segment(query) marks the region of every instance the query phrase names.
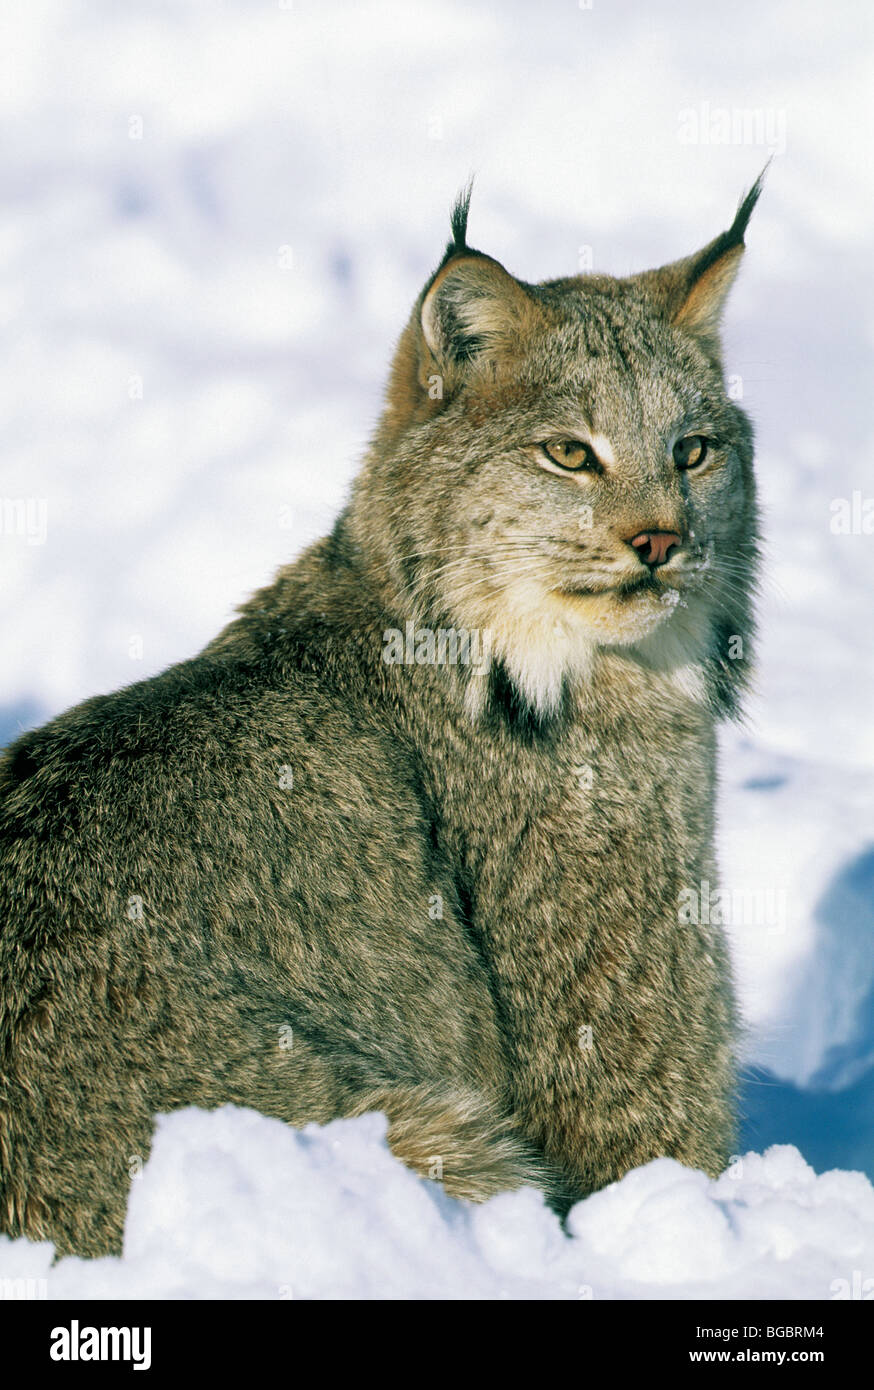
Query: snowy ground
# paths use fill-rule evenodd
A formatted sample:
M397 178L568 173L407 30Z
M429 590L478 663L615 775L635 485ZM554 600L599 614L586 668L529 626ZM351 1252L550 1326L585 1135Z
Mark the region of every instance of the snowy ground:
M758 690L747 727L724 736L721 854L724 887L765 904L730 927L747 1024L744 1150L794 1143L815 1169L874 1169L874 841L871 589L873 536L858 521L871 494L872 16L852 2L645 6L640 0L495 4L154 0L131 8L106 0L30 0L0 20L0 422L0 742L88 695L139 679L197 650L228 618L237 602L330 523L375 418L388 353L420 285L442 250L450 199L472 169L477 175L470 238L529 280L592 266L619 274L686 253L718 232L769 154L774 156L727 320L728 362L756 424L768 546ZM577 1208L569 1243L531 1194L509 1195L473 1213L421 1185L390 1159L370 1118L301 1137L245 1112L164 1120L151 1164L134 1189L124 1265L61 1263L50 1276L53 1291L267 1295L429 1293L522 1296L712 1295L830 1297L831 1280L874 1276L874 1196L862 1179L845 1173L816 1178L790 1150L778 1148L715 1185L662 1161ZM44 1275L50 1252L0 1241L0 1276ZM838 530L841 498L848 504L849 532ZM736 138L719 141L725 111Z
M123 1261L64 1259L51 1268L52 1246L0 1240L0 1278L23 1280L34 1296L107 1298L478 1298L602 1300L620 1298L748 1298L849 1299L874 1293L874 1189L862 1174L836 1171L817 1177L793 1147L774 1147L764 1156L750 1155L715 1182L668 1159L659 1159L576 1206L569 1218L568 1236L534 1190L500 1195L481 1207L454 1202L437 1184L418 1178L394 1159L383 1142L385 1120L378 1114L297 1132L248 1110L227 1107L209 1114L192 1109L161 1118L151 1159L131 1193Z

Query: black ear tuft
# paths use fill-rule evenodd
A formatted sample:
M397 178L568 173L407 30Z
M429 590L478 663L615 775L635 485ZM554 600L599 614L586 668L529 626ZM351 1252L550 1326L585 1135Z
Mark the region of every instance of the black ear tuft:
M729 229L716 238L699 258L695 267L696 275L701 276L728 252L736 247L743 247L745 232L751 216L762 191L764 177L771 160L769 160L750 189L740 201L736 215Z
M454 204L451 216L451 224L452 238L447 246L444 260L468 250L466 239L468 215L472 193L473 181L472 177L458 195Z
M725 238L728 246L742 246L746 228L760 195L764 179L771 161L769 159L749 192L744 195L738 205L734 221L725 233Z
M762 191L764 178L771 163L769 159L752 186L740 202L733 224L726 235L733 238L736 244L742 243L748 223Z

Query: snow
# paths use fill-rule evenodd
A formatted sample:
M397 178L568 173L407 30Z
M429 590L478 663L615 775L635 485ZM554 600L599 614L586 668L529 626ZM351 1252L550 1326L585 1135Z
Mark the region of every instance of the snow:
M686 0L658 9L630 0L548 4L315 0L177 0L120 7L114 0L31 0L0 19L0 427L0 743L89 695L144 677L200 649L249 593L332 522L376 416L388 355L419 287L441 253L453 194L476 172L470 238L529 280L591 267L620 274L689 252L719 231L770 154L774 154L726 321L727 361L756 425L767 551L757 689L745 726L724 733L719 844L723 886L742 899L768 898L777 912L736 914L728 927L746 1022L743 1150L768 1150L716 1184L661 1161L576 1208L568 1240L532 1193L509 1194L474 1212L403 1171L381 1145L376 1117L297 1135L246 1112L164 1118L151 1161L134 1186L124 1262L61 1262L50 1273L51 1290L178 1294L422 1293L632 1297L648 1292L829 1297L830 1282L871 1268L871 1190L852 1168L874 1175L874 843L871 588L873 535L836 525L839 505L872 496L870 244L874 209L870 106L873 17L851 1L739 0L730 14ZM0 1269L48 1271L49 1251L0 1241ZM750 116L750 135L720 144L718 120Z
M739 1160L716 1182L669 1159L657 1159L573 1208L566 1233L534 1189L498 1195L482 1206L458 1203L393 1159L384 1141L386 1122L379 1114L293 1131L279 1122L230 1105L209 1114L191 1109L160 1117L153 1152L130 1197L124 1257L85 1261L71 1256L52 1265L52 1246L0 1240L0 1280L31 1280L39 1295L52 1298L499 1299L775 1298L824 1299L848 1297L874 1263L874 1189L863 1175L836 1171L817 1176L793 1146L777 1146Z

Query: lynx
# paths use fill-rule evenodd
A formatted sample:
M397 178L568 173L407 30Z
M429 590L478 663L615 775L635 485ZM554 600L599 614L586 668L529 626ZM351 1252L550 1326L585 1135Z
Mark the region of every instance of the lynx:
M751 425L723 382L719 321L761 183L755 183L726 232L686 259L622 279L594 273L529 285L467 243L469 188L453 209L451 244L418 298L391 365L385 409L348 504L330 534L281 571L197 657L116 693L91 699L8 747L0 767L0 1229L92 1257L121 1249L132 1158L147 1159L156 1114L185 1106L246 1105L296 1126L384 1110L392 1150L417 1172L469 1201L532 1183L558 1211L658 1155L717 1174L732 1153L736 1018L727 952L719 928L679 910L688 890L714 883L715 734L719 720L736 712L748 678L757 546ZM427 633L475 634L489 661L430 660ZM391 635L409 631L422 659L386 660Z

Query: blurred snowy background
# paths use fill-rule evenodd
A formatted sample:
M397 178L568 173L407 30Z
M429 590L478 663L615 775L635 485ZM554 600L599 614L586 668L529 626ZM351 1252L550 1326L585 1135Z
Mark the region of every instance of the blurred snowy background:
M442 253L452 197L472 171L476 177L469 238L529 281L592 268L620 274L685 255L729 224L739 195L774 155L727 317L727 362L756 425L767 547L757 694L746 729L725 734L720 848L724 886L767 907L730 927L747 1026L743 1150L794 1143L816 1171L859 1168L874 1176L874 856L872 314L874 13L849 0L740 0L731 7L635 0L369 3L266 0L29 0L0 16L0 596L0 744L85 697L140 679L198 650L230 617L236 604L332 522L376 418L389 354L422 282Z

